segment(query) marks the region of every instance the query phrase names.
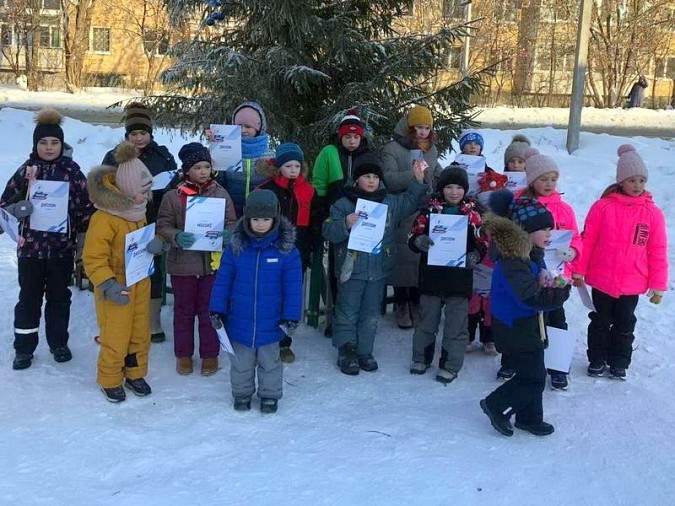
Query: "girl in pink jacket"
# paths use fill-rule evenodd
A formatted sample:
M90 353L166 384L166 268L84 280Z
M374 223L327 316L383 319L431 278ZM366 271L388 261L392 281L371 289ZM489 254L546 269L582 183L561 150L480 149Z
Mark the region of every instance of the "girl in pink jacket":
M573 232L572 238L569 248L557 251L558 260L564 263L563 277L569 280L572 274L571 264L582 255L582 240L578 230L577 222L574 211L571 206L563 201L560 193L556 191L557 183L559 176L559 169L556 163L551 157L541 154L535 148L529 148L524 153L528 187L520 195L536 199L544 205L554 218L555 226L554 230L569 230ZM545 313L545 321L548 326L565 330L568 328L564 309L562 306L556 310ZM551 384L554 389L566 390L568 386L567 371L559 371L548 369L551 379Z
M648 171L642 159L631 145L623 145L618 148L618 158L616 183L607 188L600 199L592 205L586 219L583 234L584 253L572 268L576 285L584 281L593 288L592 295L595 311L590 314L591 321L588 327L588 375L602 376L608 367L612 377L624 379L631 360L634 330L637 319L634 313L640 294L646 293L652 303L659 304L667 287L668 270L666 229L663 212L654 204L652 196L645 188L648 177Z

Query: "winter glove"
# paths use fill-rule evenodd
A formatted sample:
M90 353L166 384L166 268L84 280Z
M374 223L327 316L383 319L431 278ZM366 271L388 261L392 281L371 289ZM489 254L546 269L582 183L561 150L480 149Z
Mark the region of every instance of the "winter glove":
M81 261L86 237L86 233L78 233L76 237L76 250L75 261L77 262Z
M129 288L117 283L114 278L111 278L98 285L102 292L103 298L120 305L124 305L128 304L129 300L128 292Z
M21 200L15 203L7 205L5 208L6 211L14 216L19 220L24 218L30 216L33 210L33 205L30 201L26 200Z
M223 328L223 323L224 315L214 312L210 312L209 315L211 321L212 327L216 330Z
M430 247L434 245L434 241L427 235L419 235L414 239L413 243L418 250L422 252L429 252Z
M663 298L664 292L660 290L650 289L646 294L649 299L650 303L657 305L661 303Z
M568 248L564 249L561 248L556 251L557 258L563 262L573 262L577 255L576 251L572 248Z
M183 232L178 233L175 237L175 241L178 246L183 249L187 249L194 245L196 241L195 235L189 232Z
M572 282L573 286L578 287L582 287L584 284L584 275L574 274L572 276Z
M480 255L477 251L472 251L466 254L466 268L473 269L480 261Z
M286 320L282 320L279 325L282 330L287 336L291 337L294 335L298 325L297 321Z
M166 252L170 249L170 245L163 240L160 236L157 235L147 244L146 249L147 252L153 255L160 255Z

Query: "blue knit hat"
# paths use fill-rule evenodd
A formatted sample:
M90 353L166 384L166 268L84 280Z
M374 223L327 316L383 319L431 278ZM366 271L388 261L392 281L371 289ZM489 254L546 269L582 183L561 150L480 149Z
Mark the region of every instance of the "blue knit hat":
M482 153L484 146L484 140L482 136L477 132L473 130L471 130L463 133L460 138L459 143L461 152L463 150L465 145L470 142L475 142L479 144Z
M298 144L292 143L283 143L277 147L275 154L275 166L280 167L291 160L295 160L301 163L301 165L304 160L304 155L302 150Z
M179 151L178 156L182 163L182 167L181 168L183 172L187 172L191 167L200 162L205 161L209 163L212 162L209 149L197 142L192 142L183 146Z
M536 199L525 197L514 198L514 194L508 190L501 190L490 193L489 202L489 207L496 214L510 219L515 223L522 227L526 232L530 233L547 228L554 228L554 219L552 215L543 204Z

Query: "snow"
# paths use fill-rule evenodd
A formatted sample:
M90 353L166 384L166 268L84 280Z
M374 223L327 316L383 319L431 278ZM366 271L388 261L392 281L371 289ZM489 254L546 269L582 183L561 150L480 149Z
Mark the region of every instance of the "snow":
M98 111L106 109L110 105L119 101L141 96L143 92L132 90L123 90L115 88L88 88L76 94L72 94L61 91L46 91L32 92L9 85L0 85L0 105L11 107L38 109L45 107L65 108L69 109Z
M544 439L518 431L509 440L495 433L477 402L497 386L498 359L477 351L468 355L457 381L446 387L434 381L434 369L421 378L408 374L412 332L397 329L390 313L380 321L375 353L381 370L348 378L335 365L336 354L321 332L301 325L293 345L298 360L284 369L284 394L277 415L261 416L256 403L250 413L238 413L232 410L227 361L215 377L177 376L172 346L171 299L163 311L163 324L170 340L152 347L148 380L154 391L148 399L131 396L119 406L105 402L94 380L98 348L92 338L96 333L93 294L74 289L70 327L73 361L57 365L50 356L43 334L31 369L11 371L13 307L18 297L15 246L4 234L0 240L0 309L5 344L0 348L0 477L0 504L46 505L323 504L542 504L671 504L675 486L672 481L675 353L671 330L675 320L675 305L667 293L662 306L650 305L643 296L637 309L636 348L626 382L586 376L585 333L587 314L576 295L565 305L571 329L579 334L568 392L545 391L545 417L556 426L556 433ZM617 146L627 141L635 145L651 172L648 187L667 216L669 237L673 238L675 193L675 141L582 133L580 149L571 156L565 152L565 131L551 128L521 129L539 150L555 158L563 174L561 185L581 224L590 205L614 178ZM32 114L6 108L0 111L0 179L7 180L31 148ZM123 131L67 119L64 137L75 147L75 159L87 170L121 139ZM504 149L516 131L483 130L489 165L501 169ZM155 136L175 154L186 140L173 131L158 131Z

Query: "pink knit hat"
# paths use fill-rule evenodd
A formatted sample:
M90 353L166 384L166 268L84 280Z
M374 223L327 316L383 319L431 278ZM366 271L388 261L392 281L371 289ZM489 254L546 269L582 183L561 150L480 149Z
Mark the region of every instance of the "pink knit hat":
M115 174L115 185L120 191L124 195L132 199L141 194L145 193L151 189L153 182L153 177L143 162L138 157L138 151L132 143L128 142L123 142L115 149L115 157L118 163L118 168Z
M259 134L262 127L262 119L258 111L250 106L244 106L237 109L233 116L233 123L236 125L245 125L253 127Z
M554 159L549 156L540 154L538 150L534 148L529 148L524 152L525 160L525 171L527 175L527 184L530 185L538 178L547 173L553 172L559 175L559 169Z
M644 176L646 181L648 178L648 171L642 159L633 146L628 144L624 144L618 147L618 151L619 159L617 165L617 171L616 180L618 184L629 178L636 176Z

